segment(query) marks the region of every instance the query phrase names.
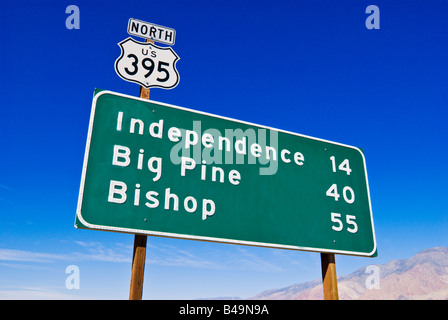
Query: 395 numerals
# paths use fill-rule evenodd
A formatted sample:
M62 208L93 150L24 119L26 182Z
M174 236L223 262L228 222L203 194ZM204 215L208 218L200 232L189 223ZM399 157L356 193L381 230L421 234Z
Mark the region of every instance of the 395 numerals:
M157 71L165 76L163 77L159 77L155 79L160 82L164 82L168 81L169 77L170 77L168 69L164 68L169 66L170 64L162 61L158 61L157 66ZM155 67L155 63L151 58L147 57L147 58L142 59L140 65L148 72L144 74L144 78L148 78L154 71ZM132 76L138 73L139 67L139 61L138 57L134 54L128 54L127 57L133 59L131 64L132 68L127 68L129 67L124 68L127 74Z

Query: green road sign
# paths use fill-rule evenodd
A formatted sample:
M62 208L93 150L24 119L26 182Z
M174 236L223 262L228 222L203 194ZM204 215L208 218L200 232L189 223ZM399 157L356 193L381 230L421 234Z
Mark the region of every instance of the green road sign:
M96 90L93 100L75 226L82 228L220 242L352 255L371 256L376 253L376 246L364 154L358 148L245 122L111 92Z

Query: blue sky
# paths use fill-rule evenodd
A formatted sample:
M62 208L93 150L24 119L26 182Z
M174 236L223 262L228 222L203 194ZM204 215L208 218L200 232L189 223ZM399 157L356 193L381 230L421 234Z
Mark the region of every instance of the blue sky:
M177 67L180 75L179 85L172 90L152 89L150 99L364 148L366 158L378 250L378 258L336 256L338 275L347 274L364 265L384 263L393 259L407 258L425 248L447 245L448 216L447 157L448 48L447 1L416 1L271 1L16 1L6 0L0 4L0 28L3 42L0 56L2 89L0 93L0 298L128 299L133 235L75 229L74 222L93 92L97 88L138 96L139 86L123 80L115 73L114 62L121 54L117 43L128 37L127 24L129 17L173 28L176 32L176 42L173 48L180 57ZM315 253L149 237L143 299L191 299L203 297L233 296L248 297L264 290L320 278L320 256ZM372 3L380 8L380 29L367 30L365 8ZM80 29L67 30L65 9L72 3L80 8ZM65 269L74 264L80 269L80 289L67 290Z

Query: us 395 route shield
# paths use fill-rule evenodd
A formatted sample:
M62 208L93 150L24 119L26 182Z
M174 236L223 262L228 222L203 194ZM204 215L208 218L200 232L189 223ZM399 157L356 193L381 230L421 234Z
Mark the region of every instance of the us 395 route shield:
M146 88L157 87L167 89L171 89L177 86L179 79L179 75L176 66L176 62L180 59L171 47L159 47L151 43L146 43L138 42L130 37L118 43L121 49L121 54L115 63L115 71L124 80L137 83Z

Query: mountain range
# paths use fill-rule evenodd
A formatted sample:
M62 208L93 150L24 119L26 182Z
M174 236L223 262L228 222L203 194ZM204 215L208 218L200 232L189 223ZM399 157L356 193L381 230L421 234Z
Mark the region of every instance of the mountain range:
M393 260L383 265L372 265L360 268L349 275L338 277L338 283L339 299L344 300L441 300L448 300L448 247L436 247L423 250L408 259ZM313 281L293 285L283 288L264 291L247 299L256 300L291 300L314 299L323 299L322 280L318 279Z

